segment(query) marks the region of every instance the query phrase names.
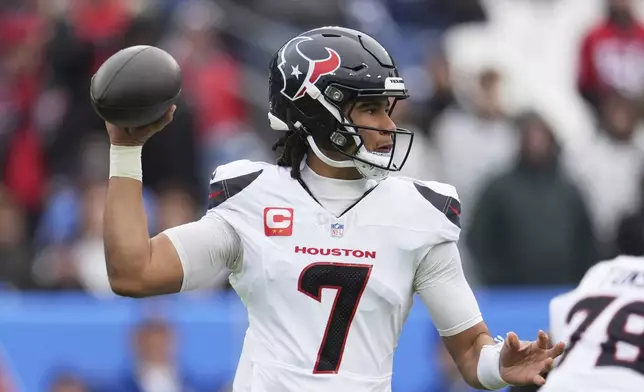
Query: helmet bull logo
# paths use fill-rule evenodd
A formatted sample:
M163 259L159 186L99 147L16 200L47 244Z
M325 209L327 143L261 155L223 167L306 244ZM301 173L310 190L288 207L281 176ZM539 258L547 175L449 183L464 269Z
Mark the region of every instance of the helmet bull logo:
M330 48L326 47L327 57L322 59L312 59L303 53L299 46L304 42L313 40L309 37L296 37L284 45L280 53L280 62L278 66L284 81L281 93L292 101L299 99L305 95L308 86L313 85L324 75L331 74L339 68L341 63L340 57L336 51Z

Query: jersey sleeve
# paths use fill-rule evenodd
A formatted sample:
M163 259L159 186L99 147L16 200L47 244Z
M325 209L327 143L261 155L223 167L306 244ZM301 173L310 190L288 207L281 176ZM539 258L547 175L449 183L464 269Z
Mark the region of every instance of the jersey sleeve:
M451 185L433 181L420 181L414 180L413 184L416 190L423 199L422 203L431 210L432 217L428 217L425 221L428 225L427 230L437 237L429 242L438 243L448 241L458 241L460 236L461 228L460 222L461 206L459 198L456 189Z
M441 336L452 336L464 331L483 321L480 309L472 290L464 275L459 252L456 243L452 241L433 246L421 261L416 271L414 279L414 290L423 300L438 331Z
M199 221L190 223L166 230L164 234L170 239L178 253L183 268L184 276L181 290L185 291L198 289L212 286L232 273L240 272L242 266L243 252L242 240L234 227L236 217L242 215L234 200L240 201L239 194L258 178L264 167L263 163L258 163L247 160L239 160L218 167L213 173L210 180L208 211Z
M210 211L198 221L168 229L163 232L173 244L179 256L182 265L184 276L181 291L189 291L213 286L218 281L241 268L243 252L241 240L234 228L214 211Z
M259 177L267 164L245 160L239 160L217 167L211 176L208 201L208 209L223 208L230 206L235 197L243 191Z

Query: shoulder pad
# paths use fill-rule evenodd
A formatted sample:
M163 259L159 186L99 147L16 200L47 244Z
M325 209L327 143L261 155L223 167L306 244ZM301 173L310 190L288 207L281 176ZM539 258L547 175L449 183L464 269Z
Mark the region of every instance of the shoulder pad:
M256 162L248 160L237 160L217 167L213 172L210 179L210 183L233 178L265 169L274 165L263 162Z
M461 205L455 188L451 185L433 181L414 181L414 186L423 198L430 202L434 207L440 211L455 225L460 228L460 223Z
M208 209L215 208L227 200L239 193L257 179L264 169L272 165L261 162L254 162L247 160L239 160L217 167L211 177L209 194Z

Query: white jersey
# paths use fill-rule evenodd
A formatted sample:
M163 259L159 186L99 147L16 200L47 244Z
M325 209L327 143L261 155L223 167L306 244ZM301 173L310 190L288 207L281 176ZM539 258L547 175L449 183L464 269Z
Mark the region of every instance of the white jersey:
M333 214L319 204L301 183L290 177L290 169L263 163L238 161L217 168L211 182L210 209L204 218L203 230L191 230L198 222L166 231L177 249L184 267L184 290L196 288L223 257L230 272L230 282L248 309L249 324L234 384L234 392L320 392L325 391L390 392L394 351L412 303L414 291L420 293L441 336L454 335L483 321L477 303L463 275L455 243L459 236L458 216L461 210L454 188L445 184L389 178L372 188L343 214ZM236 246L220 249L221 238L235 239L237 234L244 256L237 256ZM225 226L235 230L226 233Z
M554 340L567 342L567 351L549 376L546 384L539 392L597 391L606 392L644 392L644 258L621 256L613 260L599 263L588 271L576 289L553 299L550 304L551 332Z

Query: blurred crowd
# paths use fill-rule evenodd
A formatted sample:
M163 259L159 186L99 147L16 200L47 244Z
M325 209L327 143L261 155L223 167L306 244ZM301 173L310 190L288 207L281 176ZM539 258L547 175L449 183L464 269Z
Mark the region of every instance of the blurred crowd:
M90 78L104 60L121 48L142 44L161 46L177 59L183 70L183 91L173 123L144 147L144 195L151 235L203 215L209 175L217 165L237 159L274 160L270 147L277 135L267 127L267 64L277 48L297 32L322 25L342 25L367 31L389 48L409 86L412 98L397 107L395 122L415 131L415 144L403 175L449 183L457 187L463 207L461 248L468 278L480 286L573 285L593 262L622 253L644 255L644 25L639 15L641 4L633 0L266 0L1 0L0 5L0 287L9 290L82 290L101 297L112 297L107 279L102 244L102 211L106 188L109 146L102 121L93 112L88 97ZM536 105L513 105L513 92L505 87L518 77L494 62L482 62L467 74L455 73L457 57L450 49L449 34L465 26L493 26L502 3L509 8L503 15L508 20L519 3L539 18L554 17L565 4L597 5L600 14L584 27L568 54L574 66L532 84L555 85L570 93L583 109L585 128L572 137L558 117ZM170 332L163 324L146 324L135 345L145 354L145 342L169 340ZM54 382L56 392L86 391L77 379L63 375ZM148 385L175 385L150 375ZM538 58L531 60L536 69L549 66ZM213 289L227 289L225 275ZM146 390L180 390L149 386Z
M490 2L471 0L334 0L330 1L236 0L5 0L0 7L0 284L10 289L81 289L97 295L111 296L106 276L101 236L109 147L101 120L94 114L87 96L91 76L105 59L122 47L141 44L159 45L175 56L184 71L184 90L174 122L144 148L145 198L151 234L197 218L202 214L209 175L215 166L240 158L272 161L271 142L278 136L266 129L266 66L273 52L291 36L304 29L327 24L351 26L369 32L390 48L410 86L412 97L396 110L395 121L416 131L415 146L403 175L454 184L464 205L462 251L470 280L483 285L574 284L591 263L621 252L643 252L644 213L643 196L644 147L641 128L644 84L644 29L631 0L602 0L603 16L580 37L575 55L575 91L593 126L580 136L567 139L537 107L512 109L504 85L509 77L492 63L483 64L465 79L455 77L444 36L457 26L489 24ZM550 6L572 0L551 0ZM217 286L227 287L225 275Z
M215 378L208 379L192 373L181 364L178 352L179 343L176 332L170 324L161 319L155 317L143 320L132 328L123 344L128 347L132 359L129 367L123 373L109 379L82 375L73 368L68 368L63 365L51 370L43 384L49 385L48 391L53 392L197 392L203 391L216 392L230 392L230 386L228 381L229 377ZM14 392L23 391L17 377L13 377L7 372L0 371L0 392ZM4 364L0 356L0 365Z
M7 289L28 290L80 289L101 296L111 296L106 276L101 235L109 150L103 124L93 111L87 95L91 77L103 61L120 48L141 44L153 44L168 50L180 62L184 77L182 97L173 123L144 147L144 193L151 234L197 218L203 213L209 175L217 165L241 158L273 161L270 145L277 136L266 127L266 67L273 52L291 36L307 28L329 24L354 27L369 32L389 47L410 87L412 98L396 109L395 121L416 131L415 145L403 175L454 184L464 205L462 248L466 270L473 282L484 285L538 285L575 283L590 264L618 253L644 252L644 147L641 127L644 110L644 29L632 0L601 0L602 16L580 36L575 50L574 93L585 108L591 127L572 139L537 107L511 107L512 97L504 87L509 77L501 67L484 63L469 75L455 77L445 36L458 26L488 25L493 2L482 0L306 0L3 0L0 9L0 282ZM576 0L521 1L541 9ZM217 286L226 287L225 275Z
M266 114L267 94L266 67L274 51L293 34L321 25L347 25L368 29L380 24L362 11L366 8L373 17L401 19L415 41L397 55L413 67L424 63L428 46L439 45L441 31L461 22L482 20L485 14L476 1L458 1L448 6L439 1L412 2L402 7L396 2L250 0L240 1L184 0L9 0L0 4L0 286L21 290L83 290L99 296L111 296L104 263L102 239L102 210L105 196L109 147L102 122L93 111L87 95L91 77L104 60L121 48L141 44L156 45L170 52L180 63L183 73L183 91L173 123L144 146L145 199L151 235L202 215L209 177L216 166L239 158L274 161L270 146L277 135L267 130ZM378 35L395 47L394 32L381 31ZM218 286L227 287L225 275Z

